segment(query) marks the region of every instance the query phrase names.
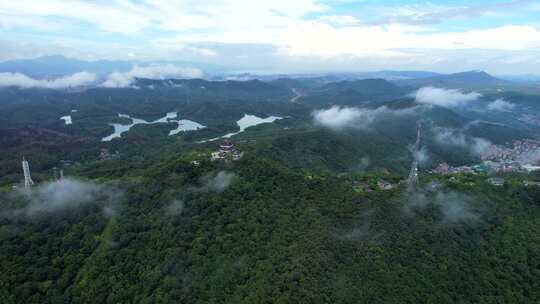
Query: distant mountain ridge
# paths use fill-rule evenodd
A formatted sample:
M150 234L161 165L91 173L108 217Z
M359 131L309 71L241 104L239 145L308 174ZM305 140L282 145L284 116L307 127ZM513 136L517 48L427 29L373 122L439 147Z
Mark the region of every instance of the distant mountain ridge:
M427 86L458 89L467 89L490 88L502 86L515 85L521 82L497 78L483 71L472 71L450 74L442 74L426 71L409 71L387 70L368 72L301 74L260 75L247 73L239 74L229 74L227 68L220 66L204 63L184 61L160 61L152 63L134 60L106 60L88 61L65 57L61 55L53 55L31 59L15 60L0 62L0 73L11 72L17 72L36 78L50 78L68 75L83 71L94 73L101 77L113 72L127 72L135 65L146 66L171 64L182 67L201 69L205 74L205 78L212 80L233 80L242 81L257 80L279 84L288 88L305 89L325 86L332 83L349 82L353 83L359 80L377 79L388 81L400 87L415 88ZM387 87L389 92L396 92L395 88ZM381 85L375 82L370 85Z
M422 79L432 77L442 76L442 74L428 71L403 71L387 70L380 71L361 73L360 75L361 79L378 78L388 80L394 80L415 79Z
M9 72L14 73L18 72L33 77L50 77L73 74L78 72L85 71L101 75L108 74L114 72L125 72L130 70L133 66L138 65L146 66L152 64L172 64L184 67L197 68L206 71L217 71L223 69L221 67L209 64L185 61L159 61L154 63L144 62L136 60L106 60L88 61L65 57L61 55L50 55L31 59L13 60L0 62L0 73L4 73Z
M444 75L439 75L425 78L402 80L394 81L394 83L401 86L418 87L429 86L449 88L465 88L488 87L509 85L513 82L497 78L483 71L469 71L467 72L463 72Z
M100 74L109 73L113 71L117 71L121 72L128 71L134 65L127 61L111 61L107 60L91 61L85 61L66 57L59 55L54 55L52 56L46 56L33 59L14 60L10 61L0 62L0 72L22 73L29 76L36 77L43 77L65 75L85 71Z
M384 102L402 98L411 91L407 88L398 86L384 79L362 79L358 80L333 82L313 89L308 96L303 99L308 104L325 106L334 105L359 106L376 105Z
M284 74L262 75L247 73L235 74L231 74L224 76L220 76L214 77L214 80L248 80L257 79L265 81L276 81L282 79L290 79L299 80L305 82L309 82L313 85L322 85L328 83L343 81L349 81L370 79L398 80L424 78L442 75L438 73L427 71L408 71L386 70L381 71L359 72L350 72L346 73L342 72L315 73L309 74L305 74L301 73L297 74Z

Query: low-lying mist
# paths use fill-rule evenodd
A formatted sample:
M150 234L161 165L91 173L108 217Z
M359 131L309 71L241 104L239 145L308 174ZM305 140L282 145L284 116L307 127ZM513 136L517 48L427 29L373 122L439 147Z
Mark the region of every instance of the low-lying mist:
M467 221L475 221L481 217L481 211L472 207L471 203L473 199L469 196L455 191L439 190L435 192L430 191L429 188L433 185L427 185L426 188L407 191L405 197L403 206L405 214L414 215L417 211L421 211L431 205L435 207L439 210L441 217L443 223L452 224Z
M19 209L15 210L15 213L30 216L53 213L79 207L83 205L92 204L104 204L104 215L112 215L114 212L114 206L122 197L122 191L112 187L95 183L90 181L86 181L70 178L66 178L61 180L41 183L35 187L28 189L22 188L13 193L13 198L28 202L25 206Z
M439 145L448 148L446 149L460 148L469 150L470 153L476 156L481 156L485 154L493 144L488 140L483 138L470 136L465 133L466 127L461 129L457 129L444 127L434 127L430 130L433 134L435 142Z

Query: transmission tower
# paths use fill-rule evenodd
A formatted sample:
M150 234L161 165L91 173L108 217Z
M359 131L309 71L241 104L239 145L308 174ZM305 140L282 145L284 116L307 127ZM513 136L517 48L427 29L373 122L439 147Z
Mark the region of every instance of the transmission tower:
M408 182L409 188L417 187L416 186L418 182L418 168L419 164L418 153L420 149L421 137L421 122L418 122L417 132L417 136L415 144L413 150L413 161L409 175L408 180Z
M23 158L22 164L25 182L25 188L29 188L34 185L34 183L31 177L29 165L28 161L27 161Z

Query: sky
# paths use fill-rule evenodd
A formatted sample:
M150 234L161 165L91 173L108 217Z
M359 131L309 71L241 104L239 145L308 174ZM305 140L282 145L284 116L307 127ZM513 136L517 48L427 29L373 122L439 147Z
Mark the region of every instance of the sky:
M165 61L201 62L225 67L236 72L285 73L391 70L427 70L441 72L455 72L469 70L484 70L498 75L533 74L540 72L540 1L523 0L431 1L397 0L378 1L366 0L95 0L0 0L0 61L58 54L83 60L113 59L151 62Z

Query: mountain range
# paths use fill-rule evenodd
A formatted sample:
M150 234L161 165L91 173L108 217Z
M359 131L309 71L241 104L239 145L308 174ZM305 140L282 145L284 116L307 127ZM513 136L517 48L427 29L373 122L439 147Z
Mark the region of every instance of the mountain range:
M32 77L36 77L43 78L66 75L72 74L83 71L94 73L100 75L105 75L114 72L125 72L130 70L133 66L137 65L146 66L150 63L136 60L106 60L88 61L65 57L61 55L52 55L29 59L15 60L0 62L0 72L22 73ZM179 66L195 68L210 72L217 72L224 68L214 65L196 62L182 61L178 61L162 61L151 63L162 65L167 64L171 64Z
M299 79L309 78L313 84L320 84L343 81L366 79L384 79L395 83L401 86L408 86L415 87L428 85L452 88L468 88L476 86L496 86L509 85L513 83L534 82L538 80L539 76L529 75L506 76L502 78L498 78L481 71L473 71L450 74L444 74L427 71L405 71L391 70L350 73L342 73L338 72L313 74L265 75L247 73L239 74L230 74L225 71L232 70L227 67L198 62L178 60L168 61L148 62L136 60L103 60L89 61L65 57L61 55L52 55L29 59L13 60L0 62L0 73L21 73L31 77L42 78L49 78L72 74L83 71L94 73L101 76L114 72L126 72L136 65L144 66L169 64L181 67L195 68L204 71L211 80L250 80L257 79L265 81L271 81L282 78Z

